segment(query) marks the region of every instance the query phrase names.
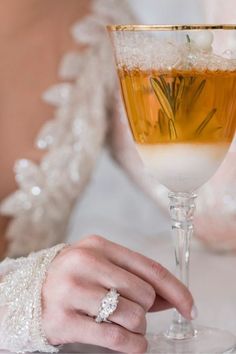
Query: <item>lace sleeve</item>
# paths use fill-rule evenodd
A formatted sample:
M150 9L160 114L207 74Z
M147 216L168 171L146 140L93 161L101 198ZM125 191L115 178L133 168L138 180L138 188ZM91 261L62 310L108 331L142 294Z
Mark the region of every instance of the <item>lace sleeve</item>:
M58 253L66 245L60 244L57 246L31 254L27 257L23 257L16 259L6 258L0 265L0 350L7 350L17 352L35 351L52 352L59 351L56 347L52 346L48 343L41 327L41 289L49 266L51 262Z

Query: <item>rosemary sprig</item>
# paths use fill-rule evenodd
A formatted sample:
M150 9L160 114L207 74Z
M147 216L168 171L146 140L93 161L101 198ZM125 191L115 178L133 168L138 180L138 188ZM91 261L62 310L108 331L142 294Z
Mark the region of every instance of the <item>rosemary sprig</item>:
M177 133L175 125L173 121L173 120L170 119L168 122L169 133L171 140L173 140L177 139Z
M176 113L178 110L181 102L185 87L185 81L183 77L181 77L179 78L180 82L177 87L176 96L174 98L174 112Z
M160 75L160 81L162 85L162 89L165 94L170 98L171 98L170 84L166 82L163 76L164 75Z
M186 35L187 41L190 45L191 41L190 36L188 34Z
M200 135L209 123L215 114L217 110L216 108L213 108L207 115L205 118L196 130L195 135L198 136Z
M201 94L204 89L206 82L206 80L202 80L194 93L191 100L190 107L192 107L197 101Z
M162 110L159 110L158 115L158 121L159 127L161 134L165 134L164 133L166 129L166 120L164 114Z
M158 78L152 77L150 78L150 82L153 90L158 100L161 107L158 112L158 123L161 135L164 135L168 132L170 139L174 140L178 138L178 122L176 122L176 115L186 95L192 95L188 99L190 100L189 109L191 110L192 106L197 102L202 93L204 89L206 84L206 80L201 80L199 84L197 85L197 78L192 76L188 77L179 76L174 78L171 82L166 82L164 75L160 75ZM206 116L193 134L197 137L202 134L207 126L211 121L215 114L218 109L214 108ZM198 85L196 88L194 86Z
M168 94L166 90L166 87L162 86L159 80L155 78L152 78L150 79L152 87L161 106L163 111L167 116L168 118L173 120L174 118L174 116L171 104L168 98Z
M159 80L155 78L151 78L150 81L157 98L162 108L158 111L159 128L162 135L166 130L166 126L167 124L170 139L172 140L177 138L177 133L176 128L174 123L175 115L175 99L173 96L173 84L172 86L164 80L164 76L160 76ZM177 93L177 95L179 91L179 87Z

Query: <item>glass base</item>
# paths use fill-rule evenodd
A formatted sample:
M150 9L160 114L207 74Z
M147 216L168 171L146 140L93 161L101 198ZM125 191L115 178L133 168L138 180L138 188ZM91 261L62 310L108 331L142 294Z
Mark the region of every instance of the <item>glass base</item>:
M160 334L148 334L147 337L149 344L148 348L147 353L166 354L212 354L233 353L236 348L236 337L230 333L226 331L212 328L202 327L196 327L196 334L193 338L189 339L176 339L178 340L169 339L164 333Z

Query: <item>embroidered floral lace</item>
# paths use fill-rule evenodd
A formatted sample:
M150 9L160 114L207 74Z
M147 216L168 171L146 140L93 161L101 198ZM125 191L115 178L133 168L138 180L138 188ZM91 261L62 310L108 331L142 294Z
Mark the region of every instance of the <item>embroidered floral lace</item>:
M54 352L58 349L49 344L41 326L41 289L49 266L51 262L60 250L65 247L65 244L60 244L52 248L40 251L36 253L31 253L27 258L23 257L13 260L8 258L3 261L0 266L0 276L4 275L4 279L0 285L0 309L1 313L0 332L0 348L16 352L33 351Z

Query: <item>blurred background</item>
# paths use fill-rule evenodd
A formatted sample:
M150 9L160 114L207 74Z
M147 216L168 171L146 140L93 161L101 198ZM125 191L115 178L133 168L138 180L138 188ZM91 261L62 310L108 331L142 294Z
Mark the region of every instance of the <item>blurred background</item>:
M203 21L204 14L204 10L202 4L205 0L136 0L129 0L131 6L134 11L141 22L146 23L168 24L175 23L173 24L182 23L195 23Z

